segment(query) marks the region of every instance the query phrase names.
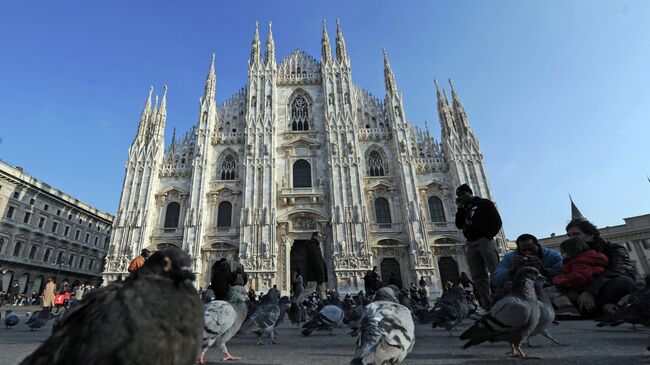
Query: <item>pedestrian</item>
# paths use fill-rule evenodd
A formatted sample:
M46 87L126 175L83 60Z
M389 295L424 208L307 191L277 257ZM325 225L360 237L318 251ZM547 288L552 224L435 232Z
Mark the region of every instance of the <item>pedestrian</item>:
M600 232L592 223L582 217L570 221L566 227L567 235L572 238L576 237L584 240L591 249L607 256L609 263L604 272L596 277L587 284L576 300L578 308L582 314L594 315L602 311L607 313L614 310L616 303L624 296L628 294L635 281L635 270L629 257L628 250L622 245L606 241L600 237Z
M243 264L242 265L240 261L239 256L235 256L233 263L232 280L231 285L244 286L248 283L248 275L245 271Z
M213 264L211 274L211 282L209 288L213 290L215 299L218 300L225 300L228 292L230 288L230 283L232 279L232 275L230 265L226 258L222 258Z
M144 248L146 249L142 249L141 253L138 257L134 258L128 267L128 272L131 273L135 272L137 269L144 265L145 261L149 256L151 252L148 249Z
M456 198L457 211L455 221L456 227L462 230L467 242L467 258L472 278L476 284L481 301L484 310L489 310L491 306L490 297L490 275L496 270L499 260L495 238L502 226L502 220L493 202L489 200L474 196L471 188L466 184L462 184L456 190L457 200Z
M47 308L51 311L54 306L55 293L56 289L56 283L55 285L54 280L51 276L49 279L48 277L47 283L44 290L43 295L42 307L45 309Z
M325 300L326 296L324 283L327 281L327 271L320 245L322 238L321 232L313 232L310 240L307 244L305 269L304 278L307 282L307 287L310 291L313 290L314 286L319 298Z
M303 278L299 269L295 269L294 272L292 280L292 296L295 298L299 298L303 292L304 290L304 282Z
M83 284L79 284L74 292L75 300L77 303L81 301L85 292L85 288Z
M377 266L373 266L373 269L368 271L364 277L364 287L367 295L371 295L375 293L382 285L379 275L377 271L378 270Z

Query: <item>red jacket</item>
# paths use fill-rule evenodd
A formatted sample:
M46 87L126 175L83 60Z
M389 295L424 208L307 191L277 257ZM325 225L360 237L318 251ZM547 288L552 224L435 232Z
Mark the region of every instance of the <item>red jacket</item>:
M593 278L604 272L609 262L609 260L607 256L594 250L587 250L577 257L573 259L565 261L561 270L561 274L553 278L553 284L559 287L571 288L575 288L583 286L591 282Z

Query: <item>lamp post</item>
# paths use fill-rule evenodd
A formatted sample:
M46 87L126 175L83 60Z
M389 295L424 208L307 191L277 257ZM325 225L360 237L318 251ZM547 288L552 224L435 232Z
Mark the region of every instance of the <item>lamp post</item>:
M57 260L58 269L57 267L56 283L57 287L59 284L59 279L61 268L63 264L63 258L59 258L58 262Z

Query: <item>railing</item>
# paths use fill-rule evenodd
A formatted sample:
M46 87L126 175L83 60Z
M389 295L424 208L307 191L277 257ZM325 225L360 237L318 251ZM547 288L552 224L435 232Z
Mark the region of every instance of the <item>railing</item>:
M181 235L182 235L183 231L183 228L173 227L169 227L165 228L159 228L154 230L154 235L170 236Z
M379 232L388 233L398 233L402 231L402 224L400 223L371 223L370 225L370 229L371 233L381 233Z
M306 197L313 196L324 196L324 191L323 187L302 187L300 188L285 188L281 189L280 194L281 197L295 197L308 196Z
M40 260L30 259L22 257L11 256L7 255L0 255L1 260L15 263L22 264L30 265L53 270L59 269L59 265L49 262L44 262ZM88 275L94 275L96 276L101 275L101 272L97 272L90 270L84 269L80 269L63 264L60 268L62 272L71 272L83 274ZM101 261L102 257L94 257L94 259Z
M390 139L391 135L390 129L386 128L359 128L358 130L359 140L371 140Z
M239 227L216 227L213 232L214 232L214 235L219 236L224 236L231 235L235 234L239 232Z
M213 143L220 143L229 144L238 143L242 143L244 139L244 133L240 132L233 132L230 131L226 132L218 132L213 138Z
M457 227L456 227L454 222L427 222L427 231L454 231L452 232L458 231Z

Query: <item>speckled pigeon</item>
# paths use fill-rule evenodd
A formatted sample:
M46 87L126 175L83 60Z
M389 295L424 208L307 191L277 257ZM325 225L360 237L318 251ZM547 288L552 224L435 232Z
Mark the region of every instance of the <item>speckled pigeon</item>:
M49 320L58 317L51 313L50 309L46 308L38 311L33 312L33 313L29 318L27 322L28 327L33 331L42 327L46 325Z
M463 322L467 318L469 310L464 288L460 286L455 286L443 294L436 303L433 309L428 314L429 319L432 323L433 328L441 327L446 329L452 337L452 330Z
M528 357L521 349L521 342L529 336L538 324L540 316L540 310L535 292L534 281L540 274L535 268L525 267L516 274L513 283L512 292L494 304L490 311L482 317L459 337L463 340L468 340L462 348L467 348L485 342L496 342L503 341L510 342L513 356L524 358Z
M17 314L12 310L6 310L5 315L5 323L6 329L9 329L15 326L19 323L19 318Z
M400 364L412 350L415 340L413 319L410 310L401 304L385 301L370 303L366 308L366 312L361 322L360 334L357 339L357 347L355 355L349 365L386 364Z
M262 345L261 336L265 333L270 335L272 344L275 344L275 334L274 329L280 315L280 310L278 298L274 291L270 291L261 298L261 302L250 315L248 319L241 325L241 332L246 333L254 332L257 336L257 345Z
M189 365L195 363L200 353L203 323L202 303L192 282L195 277L192 271L192 258L179 249L171 248L153 254L146 260L145 264L132 274L120 285L111 285L94 290L67 317L62 328L52 335L30 355L22 361L20 365L124 365L128 364L149 365Z
M302 335L309 336L313 332L317 330L328 330L330 335L332 335L332 329L335 328L341 327L344 317L344 313L341 307L337 305L329 304L320 309L317 315L303 325Z
M202 349L199 361L201 364L205 364L205 355L209 347L218 345L225 356L222 361L231 360L239 360L240 358L229 354L226 344L239 330L246 317L247 309L245 301L247 296L247 292L245 288L241 286L232 286L229 290L226 301L219 301L215 300L204 305L204 325Z

